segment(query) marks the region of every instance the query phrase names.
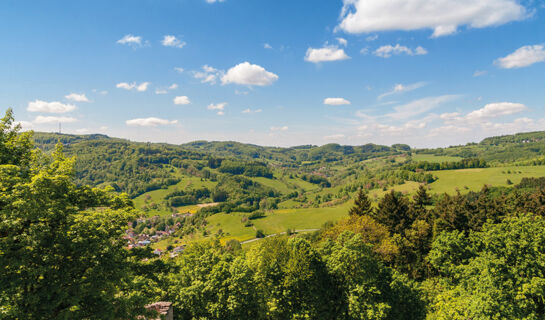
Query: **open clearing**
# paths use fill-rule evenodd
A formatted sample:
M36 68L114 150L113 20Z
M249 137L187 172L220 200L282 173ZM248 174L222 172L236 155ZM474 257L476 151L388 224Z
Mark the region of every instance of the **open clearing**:
M431 191L435 193L453 193L458 189L463 193L471 191L479 191L485 184L495 186L510 186L507 182L508 179L514 184L518 184L523 177L541 177L545 176L545 166L509 166L507 167L500 167L477 169L446 170L442 171L435 171L431 172L434 176L438 177L438 180L430 184Z

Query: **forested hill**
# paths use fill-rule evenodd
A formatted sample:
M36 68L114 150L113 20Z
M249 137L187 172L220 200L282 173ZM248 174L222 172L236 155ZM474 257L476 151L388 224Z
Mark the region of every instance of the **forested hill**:
M180 145L137 142L97 134L89 135L76 135L49 133L35 133L34 140L39 148L50 152L57 142L62 141L66 155L76 156L76 183L83 185L102 186L111 185L116 191L125 192L134 197L153 190L162 189L179 183L183 177L221 180L231 188L235 185L249 185L243 178L233 182L233 176L267 177L268 181L251 180L261 192L265 192L261 183L275 184L271 180L285 179L289 185L298 179L326 186L344 186L351 190L364 185L391 185L405 181L430 182L435 180L430 174L414 172L417 168L429 170L439 167L459 168L462 163L452 163L448 166L437 163L415 163L425 158L413 156L422 155L445 156L449 159L467 159L472 163L486 163L493 166L504 164L523 165L545 165L545 131L484 139L481 143L470 143L466 145L432 149L411 149L408 145L398 144L391 146L369 144L358 146L345 146L337 144L318 146L309 145L285 148L260 146L235 142L215 142L197 141ZM295 192L296 186L287 187Z
M333 163L346 166L370 159L403 154L408 150L408 146L401 145L390 147L370 144L362 146L343 146L332 144L319 147L315 146L308 146L288 148L264 147L233 142L195 142L182 145L137 142L100 135L74 135L50 133L34 133L34 140L37 147L47 151L52 150L59 141L63 144L65 153L69 156L76 156L76 183L83 185L102 186L110 185L118 191L125 192L134 197L149 191L165 188L178 183L183 176L218 179L226 175L243 175L251 177L272 177L272 168L279 170L295 170L304 178L323 184L328 184L326 179L308 175L317 169Z

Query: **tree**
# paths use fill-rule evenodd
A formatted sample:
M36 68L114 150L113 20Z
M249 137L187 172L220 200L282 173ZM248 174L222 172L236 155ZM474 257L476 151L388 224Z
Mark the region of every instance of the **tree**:
M413 219L410 213L408 200L399 193L398 193L391 189L391 192L385 194L385 195L378 204L378 208L374 214L375 220L387 226L392 233L402 234L404 230L410 227L413 222Z
M261 319L334 319L339 311L339 300L340 295L328 274L326 267L319 254L308 241L298 238L275 237L263 240L251 249L246 256L248 263L254 274L254 284L259 289L260 303L264 309Z
M429 260L442 277L428 282L436 281L431 286L430 319L542 319L545 312L545 247L545 221L542 217L529 214L509 217L499 223L488 223L484 225L483 230L466 236L458 231L443 233L437 238L429 255Z
M177 318L182 319L258 319L261 308L253 281L253 273L242 256L237 256L223 249L218 242L205 242L201 243L193 243L188 246L177 262L178 272L169 274L169 299L174 302Z
M125 196L116 196L104 190L76 186L73 182L74 159L65 157L59 144L51 158L36 151L34 157L29 133L19 134L20 126L12 127L13 115L9 109L0 124L0 232L0 317L14 319L110 319L129 318L144 313L143 305L147 302L142 296L131 291L133 282L132 263L122 237L128 223L132 217L130 200Z
M415 206L419 208L423 208L428 205L431 205L431 198L429 194L428 194L425 186L421 184L413 198Z
M363 242L360 235L356 235L350 232L345 232L339 236L335 242L331 241L324 243L322 250L329 272L338 282L342 295L340 306L342 308L336 318L337 319L425 319L425 309L418 290L412 282L383 265L375 258L371 247Z
M359 216L366 215L371 215L373 211L372 205L370 200L366 193L360 188L355 199L355 203L353 207L349 210L349 215L353 216L355 215Z

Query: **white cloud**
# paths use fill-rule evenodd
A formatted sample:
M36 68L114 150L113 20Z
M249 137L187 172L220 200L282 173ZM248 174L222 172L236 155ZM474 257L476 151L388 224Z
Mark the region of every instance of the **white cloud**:
M186 42L184 42L176 38L175 36L171 35L165 35L162 40L161 43L163 46L179 48L183 48L186 44Z
M487 71L480 70L476 70L473 75L473 77L478 77L483 76L487 74Z
M131 90L135 88L136 86L136 84L134 83L129 83L124 82L116 84L116 88L119 88L127 90Z
M186 105L191 103L189 98L186 96L176 96L173 100L174 104L179 105Z
M66 104L56 101L52 102L48 102L40 100L36 100L32 102L28 102L27 111L32 112L56 113L66 113L75 110L77 106L70 104Z
M141 46L142 44L142 38L139 36L135 36L131 34L127 34L122 38L117 41L118 45L119 44L129 45L134 47Z
M273 84L279 78L278 75L268 71L259 65L251 64L248 62L243 62L229 69L226 74L221 77L222 84L227 84L232 83L237 84L244 85L267 86Z
M270 130L273 131L286 131L288 130L288 126L281 126L277 127L273 126L274 127L270 127Z
M77 119L72 117L66 117L46 116L37 116L32 122L35 124L40 124L59 123L72 123L77 121Z
M116 84L116 88L124 89L127 90L131 90L135 89L140 92L148 91L147 90L150 83L148 82L143 82L139 84L135 83L136 82L129 83L125 82L121 82L121 83Z
M245 114L254 113L258 113L262 112L262 109L257 109L253 110L249 108L246 109L241 112Z
M501 25L513 21L521 20L529 16L528 11L516 0L343 0L344 4L341 14L341 21L338 27L346 32L358 34L382 31L432 29L433 33L432 37L439 37L455 33L461 25L473 28L481 28Z
M248 91L244 91L238 90L236 88L235 93L237 95L248 95L249 93Z
M495 64L502 68L506 69L526 67L536 63L545 61L545 45L533 45L531 46L524 46L518 49L514 52L505 57L497 59L495 62Z
M226 1L224 0L205 0L207 3L212 4L218 2L218 3Z
M85 94L69 93L71 94L66 95L65 97L66 99L78 102L89 102L89 101Z
M85 128L78 128L80 129L76 129L75 132L79 134L84 134L89 133L89 129Z
M176 120L168 120L154 117L151 117L147 118L138 118L125 121L127 125L130 126L152 127L156 127L160 125L167 125L176 124L179 122Z
M222 111L226 108L224 107L228 104L226 102L222 102L224 103L212 104L208 105L207 108L209 110L215 110Z
M343 98L338 97L336 98L328 98L324 99L323 103L327 105L331 105L335 106L342 105L347 105L351 104L351 102Z
M396 94L412 91L422 87L426 85L426 82L419 82L415 83L406 85L401 84L397 84L389 91L379 96L378 97L379 100L385 97Z
M178 67L174 67L174 70L178 72L179 73L183 73L184 72L184 68Z
M374 41L378 39L378 35L374 34L375 35L371 35L366 37L366 41L370 42L373 41Z
M339 45L346 47L348 43L349 42L345 39L341 37L337 37L336 40L338 41Z
M474 111L468 114L465 118L471 121L487 119L492 118L519 113L526 110L528 108L524 105L519 103L503 102L496 103L491 103L486 105L482 108Z
M341 140L345 138L345 135L343 134L332 134L334 135L324 136L325 141L326 140Z
M340 48L337 46L327 46L320 48L308 48L304 60L306 61L314 63L336 61L350 59L350 57L345 53L344 49Z
M388 45L382 46L375 50L374 53L377 57L388 58L394 55L406 54L411 56L416 55L425 55L428 53L427 50L420 46L416 47L414 50L399 44L394 45L396 46Z
M440 115L440 119L447 120L451 120L459 118L461 114L457 112L453 112L451 113L444 113Z
M166 91L168 90L160 89L156 89L155 92L156 94L161 95L169 93Z
M172 84L167 88L170 90L174 90L178 88L178 84L174 83Z
M142 92L147 91L148 87L150 83L148 82L144 82L142 83L136 87L136 89L137 91Z
M269 43L265 43L264 46L265 49L272 49L272 47Z
M15 126L20 125L23 130L29 129L33 127L33 123L30 121L17 121L12 125Z
M202 68L203 71L197 71L193 72L194 78L197 79L201 80L201 83L204 83L215 84L219 78L223 75L224 72L222 71L207 65L204 65Z
M445 103L455 100L459 96L455 95L444 95L442 96L429 97L425 98L416 100L406 104L394 107L395 112L387 114L385 115L393 119L405 119L410 118L416 115L424 113L433 109Z

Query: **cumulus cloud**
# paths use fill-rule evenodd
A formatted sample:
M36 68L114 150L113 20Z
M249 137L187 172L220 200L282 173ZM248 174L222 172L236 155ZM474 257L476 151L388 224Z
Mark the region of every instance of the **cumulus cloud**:
M230 84L230 83L243 85L260 86L267 86L273 84L279 78L278 75L268 71L259 65L251 64L248 62L243 62L229 69L221 78L222 84Z
M345 135L343 134L332 134L334 135L324 136L325 141L326 140L341 140L345 138Z
M130 46L137 47L142 46L142 37L138 36L135 36L131 34L127 34L122 38L118 40L117 41L118 44L128 45Z
M168 120L154 117L151 117L147 118L138 118L125 121L127 125L130 126L151 127L155 127L163 125L169 125L176 124L179 122L176 120Z
M37 116L32 122L35 124L40 124L59 123L72 123L77 121L77 119L72 117L66 117L46 116Z
M337 37L336 39L339 44L340 45L346 47L348 43L349 42L345 39L341 37Z
M536 63L545 61L545 45L533 45L531 46L524 46L518 49L514 52L510 54L505 57L497 59L494 63L498 66L505 69L520 68L529 66Z
M528 108L523 104L519 103L503 102L496 103L491 103L486 105L482 108L474 111L468 114L465 118L471 121L480 120L499 117L519 113L526 110Z
M179 48L183 48L186 44L186 42L184 42L172 35L165 35L162 40L161 43L163 46Z
M288 130L288 126L273 126L269 128L271 129L269 130L274 131L286 131Z
M224 72L213 67L206 65L202 66L202 71L194 71L193 74L195 79L198 79L203 83L215 84L220 77L224 74Z
M335 106L344 105L348 105L352 103L346 99L338 97L336 98L325 98L323 102L324 104L329 105Z
M246 109L241 112L245 114L254 113L258 113L262 112L262 109L257 109L253 110L249 108Z
M346 32L355 34L399 30L408 31L412 30L433 29L432 37L438 37L453 34L462 26L473 28L482 28L501 25L513 21L522 20L529 16L527 9L516 0L343 0L344 4L341 14L341 21L338 27Z
M265 43L264 46L265 49L272 49L272 47L269 43Z
M136 82L129 83L125 82L121 82L121 83L116 84L116 87L122 89L129 90L135 90L141 92L147 91L148 88L150 83L148 82L143 82L139 84L135 83Z
M397 84L389 91L379 96L378 97L379 100L383 98L391 95L398 94L415 90L422 87L426 85L426 83L424 82L419 82L415 83L406 85L401 84Z
M208 105L207 108L209 110L216 110L218 115L224 115L224 111L225 107L227 104L226 102L222 102L224 103L212 104Z
M183 73L184 72L184 68L178 67L174 67L174 70L179 73Z
M77 106L70 104L65 104L57 101L49 102L44 101L40 100L36 100L32 102L28 102L27 111L32 112L56 113L66 113L75 110Z
M332 46L327 46L320 48L308 48L304 60L306 61L314 63L326 62L344 60L351 58L345 53L344 49L337 47L339 46L330 45Z
M186 96L176 96L173 100L174 104L177 105L186 105L191 103L189 98Z
M417 55L425 55L428 53L426 49L420 46L416 47L414 50L405 46L399 44L394 45L396 46L388 45L382 46L375 50L374 53L377 57L388 58L394 55L399 55L404 54L412 56Z
M155 92L156 94L161 95L169 93L166 91L168 90L160 89L156 89Z
M480 70L476 70L473 75L473 77L478 77L483 76L487 74L487 71Z
M69 93L71 94L66 95L65 98L72 101L81 102L90 102L86 96L85 94Z
M444 95L442 96L427 97L421 99L415 100L406 104L394 107L394 112L385 115L388 117L394 119L407 119L412 117L429 111L441 105L454 100L460 96L454 95Z
M167 88L170 90L174 90L178 88L178 84L174 83L172 84Z

